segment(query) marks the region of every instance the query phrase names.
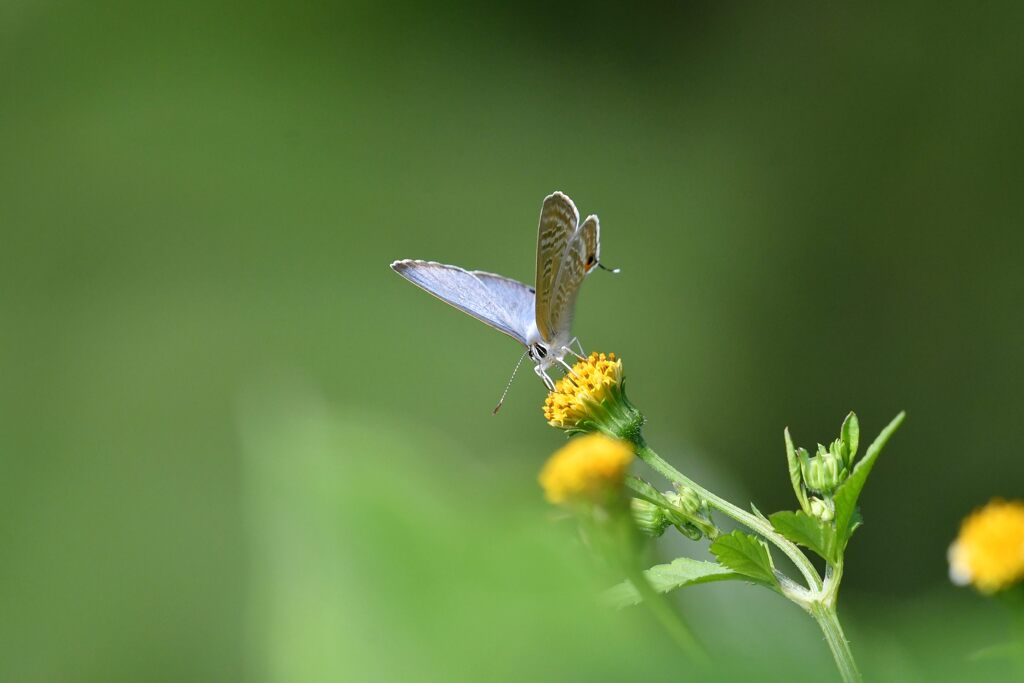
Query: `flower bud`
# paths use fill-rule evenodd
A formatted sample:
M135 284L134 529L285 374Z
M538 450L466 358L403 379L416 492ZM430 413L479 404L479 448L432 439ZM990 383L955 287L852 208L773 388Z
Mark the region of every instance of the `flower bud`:
M672 523L667 517L663 508L646 500L634 497L630 502L630 509L633 520L638 529L647 536L660 537Z
M810 498L808 502L809 504L809 514L819 519L823 522L831 522L834 517L834 506L831 501L818 498Z
M802 449L801 468L804 484L809 491L830 496L847 477L847 472L843 458L838 451L840 447L838 441L833 443L834 450L826 451L825 447L819 444L816 456L808 458Z
M678 486L675 492L665 492L664 496L673 505L674 509L668 511L667 516L679 529L683 533L695 541L705 536L713 541L719 534L719 530L712 520L709 505L695 491L685 486Z

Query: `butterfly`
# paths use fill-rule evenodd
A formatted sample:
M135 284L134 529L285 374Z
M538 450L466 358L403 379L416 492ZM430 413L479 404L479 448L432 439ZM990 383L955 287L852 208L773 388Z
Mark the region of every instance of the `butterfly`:
M538 228L536 282L533 287L513 279L482 271L469 271L456 266L421 260L397 260L390 267L401 276L443 301L513 338L525 347L525 352L535 364L534 370L550 390L556 386L546 371L558 364L571 371L564 358L568 354L577 355L569 346L579 340L570 336L576 301L582 281L597 266L610 271L600 263L600 227L597 215L590 215L581 224L576 206L568 196L556 191L543 199Z

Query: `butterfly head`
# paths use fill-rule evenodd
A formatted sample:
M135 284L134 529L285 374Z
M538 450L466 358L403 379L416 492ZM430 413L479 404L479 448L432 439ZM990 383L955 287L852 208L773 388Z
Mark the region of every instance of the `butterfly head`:
M534 371L544 382L549 391L554 389L554 382L548 374L549 369L559 366L569 369L564 359L568 351L566 345L568 341L563 342L558 340L547 341L541 340L533 340L527 347L527 353L534 364Z
M536 324L532 323L528 329L526 337L527 354L536 366L544 370L558 364L565 355L563 348L568 342L568 338L563 339L563 335L557 335L552 339L545 338L537 328Z

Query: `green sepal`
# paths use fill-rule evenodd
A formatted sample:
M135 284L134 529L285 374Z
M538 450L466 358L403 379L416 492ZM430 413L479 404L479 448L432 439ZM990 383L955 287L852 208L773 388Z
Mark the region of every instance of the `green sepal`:
M656 505L668 508L672 507L672 505L661 492L656 489L652 484L641 478L631 474L626 476L625 481L626 486L633 491L636 496Z
M841 453L848 471L852 468L855 459L859 444L859 422L855 413L851 411L847 416L844 421L841 428L841 438L842 448Z
M659 593L665 593L681 587L725 580L745 579L745 577L719 564L683 557L666 564L656 565L642 572L652 588ZM603 595L604 602L618 608L639 604L642 599L640 594L628 579L605 591Z
M789 473L792 485L797 499L802 509L806 511L809 509L807 497L802 485L801 464L793 444L789 431L787 426L784 431L785 442Z
M756 537L737 530L720 537L710 546L710 550L722 565L750 579L775 589L779 589L770 553L766 544Z
M802 511L781 511L770 515L770 522L775 529L789 540L812 550L828 562L835 563L838 558L835 528L823 521Z
M642 443L642 427L646 418L631 404L626 396L624 387L625 383L624 378L620 384L609 387L607 397L601 401L585 400L586 411L591 419L580 420L575 426L564 428L568 436L591 432L601 432L609 436L627 441L637 445Z
M835 524L839 554L843 552L852 534L861 523L861 519L857 509L857 502L869 475L877 459L890 437L899 427L905 419L905 412L900 412L880 433L867 449L865 455L856 465L847 480L837 490L834 497L835 509Z
M802 480L806 480L806 477L811 468L812 459L808 451L802 447L796 447L796 455L801 467L801 474Z

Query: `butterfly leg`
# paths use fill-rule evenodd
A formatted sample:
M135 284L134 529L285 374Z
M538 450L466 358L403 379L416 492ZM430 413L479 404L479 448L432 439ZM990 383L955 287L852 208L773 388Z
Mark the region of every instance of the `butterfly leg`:
M540 366L535 366L534 370L537 375L543 380L549 391L553 391L555 389L555 385L553 381L547 374Z
M581 342L579 341L578 337L574 337L574 340L580 353L582 357L586 356L586 353L582 346Z
M569 374L573 375L575 377L579 378L579 375L576 374L571 366L566 363L563 359L560 358L556 360L564 367L565 367Z
M572 341L570 341L569 346L563 346L560 348L564 351L573 355L580 360L586 360L585 356L580 354L584 353L581 345L579 342L578 337L574 337ZM580 353L576 353L571 347L572 343L576 343L578 348L580 349Z

